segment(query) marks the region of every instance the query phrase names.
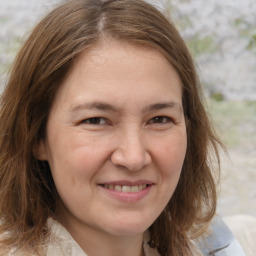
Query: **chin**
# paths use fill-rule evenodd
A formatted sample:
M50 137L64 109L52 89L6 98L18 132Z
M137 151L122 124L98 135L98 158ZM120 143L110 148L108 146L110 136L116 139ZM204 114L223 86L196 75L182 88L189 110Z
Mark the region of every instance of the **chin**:
M129 220L124 218L124 220L119 222L116 222L108 228L105 228L109 230L109 233L112 233L113 235L124 236L131 236L138 235L143 233L150 227L153 222L151 221L140 220Z

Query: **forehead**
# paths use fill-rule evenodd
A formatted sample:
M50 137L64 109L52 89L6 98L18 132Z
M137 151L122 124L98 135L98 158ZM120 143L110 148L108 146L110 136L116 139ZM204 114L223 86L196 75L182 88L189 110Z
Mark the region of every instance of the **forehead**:
M128 64L128 61L133 59L134 60L132 64L136 69L140 66L141 62L145 62L145 60L149 64L156 61L160 64L167 66L172 69L173 69L177 76L177 74L173 66L162 53L164 51L145 43L139 43L131 41L121 40L117 40L110 38L105 38L100 40L95 44L78 55L74 62L73 69L79 66L83 68L88 68L90 63L95 68L105 67L104 64L109 64L114 61L118 64L120 64L120 68L126 64Z
M57 94L57 98L61 98L64 100L71 100L76 102L78 99L87 100L92 96L96 97L100 100L105 99L114 100L120 98L128 99L135 96L142 99L149 98L156 96L164 101L167 96L181 98L182 85L178 75L174 68L160 52L152 47L120 41L110 40L105 40L98 43L88 50L84 51L74 62L73 66Z

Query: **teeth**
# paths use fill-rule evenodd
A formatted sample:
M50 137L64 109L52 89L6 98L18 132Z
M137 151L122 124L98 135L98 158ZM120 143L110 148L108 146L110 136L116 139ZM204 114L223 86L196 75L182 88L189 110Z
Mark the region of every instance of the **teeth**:
M122 192L129 193L127 192L131 192L131 187L129 186L122 186Z
M132 192L139 192L139 186L132 186L130 190Z
M120 185L115 185L114 188L114 190L118 191L122 191L122 186Z
M115 190L120 192L129 193L134 192L132 193L138 192L146 188L146 184L142 184L144 185L133 186L121 185L104 185L104 188L112 190Z

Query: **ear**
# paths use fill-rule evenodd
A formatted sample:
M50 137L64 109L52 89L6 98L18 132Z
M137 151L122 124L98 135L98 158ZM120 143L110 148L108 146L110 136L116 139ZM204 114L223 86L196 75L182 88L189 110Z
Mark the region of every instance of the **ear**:
M33 151L33 153L35 157L37 160L46 161L48 160L48 157L46 145L44 140L42 138L35 147Z

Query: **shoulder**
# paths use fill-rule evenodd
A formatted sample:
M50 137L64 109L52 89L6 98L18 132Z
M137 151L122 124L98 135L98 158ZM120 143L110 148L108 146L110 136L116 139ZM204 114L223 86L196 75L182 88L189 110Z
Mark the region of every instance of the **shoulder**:
M143 243L144 255L147 256L160 256L159 252L155 248L151 248L149 244L150 238L150 234L148 230L144 232L144 239ZM199 250L199 249L196 244L193 240L190 240L189 244L191 255L196 256L203 256Z
M37 255L22 251L23 252L19 251L18 251L15 249L8 248L8 251L6 248L2 249L4 248L0 248L0 256L37 256Z
M219 216L215 216L210 225L207 232L199 239L197 244L204 256L205 255L212 255L225 256L223 255L229 256L227 255L234 256L246 256L245 251L240 244L238 240L224 221ZM246 255L249 256L251 255Z
M256 235L256 217L255 217L248 215L235 215L233 216L228 216L222 219L224 220L224 221L230 229L239 242L245 252L247 256L253 256L255 255L256 247L255 239Z
M0 251L0 256L38 256L45 255L45 253L43 251L39 254L35 252L35 253L30 252L22 250L19 250L15 248L2 248L1 246Z
M86 256L86 255L81 248L74 240L70 234L60 223L55 220L51 218L49 218L47 224L48 228L50 232L50 236L48 240L48 242L45 246L44 250L46 251L46 256Z
M47 228L49 232L47 239L43 240L41 244L37 246L35 253L30 253L13 249L9 249L7 253L6 248L0 248L0 256L57 256L86 256L86 255L79 246L73 239L69 233L60 223L50 217L47 222Z

